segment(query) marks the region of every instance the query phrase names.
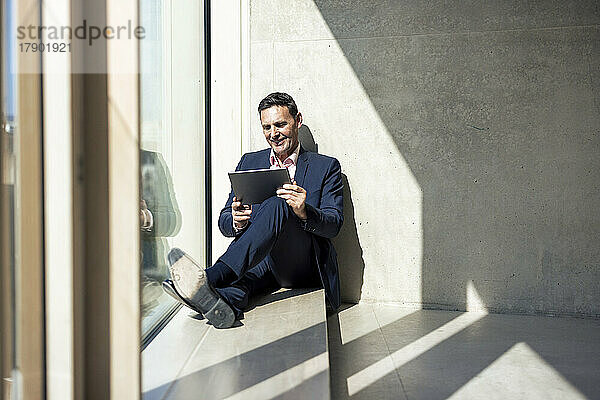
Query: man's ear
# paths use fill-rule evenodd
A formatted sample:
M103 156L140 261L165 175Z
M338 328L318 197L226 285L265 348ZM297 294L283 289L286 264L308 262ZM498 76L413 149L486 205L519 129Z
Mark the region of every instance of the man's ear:
M300 128L302 125L303 117L302 119L302 114L299 112L298 112L295 119L296 119L297 128Z

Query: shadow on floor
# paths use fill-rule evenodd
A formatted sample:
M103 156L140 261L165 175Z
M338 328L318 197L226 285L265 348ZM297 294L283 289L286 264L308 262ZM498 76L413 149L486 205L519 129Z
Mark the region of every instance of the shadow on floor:
M321 354L327 351L324 340L322 347L313 346L306 346L307 342L315 343L314 337L325 337L327 325L323 322L312 326L285 337L180 378L176 381L168 383L145 393L143 398L153 398L155 393L165 393L165 386L169 388L167 397L175 399L184 398L191 393L197 393L202 399L222 399L240 392ZM322 385L322 379L328 379L327 374L317 374L309 380L285 393L283 397L304 398L310 398L311 390L317 385ZM195 357L203 357L200 351ZM297 351L304 348L306 351Z
M333 399L397 399L402 398L435 400L449 398L516 345L522 343L532 349L533 356L528 356L527 362L536 365L548 365L561 375L581 393L589 398L597 398L600 391L600 338L597 334L600 322L580 319L500 315L490 315L484 316L422 352L423 341L415 346L415 342L439 329L449 323L456 323L464 313L420 310L403 317L343 344L339 314L330 314L328 321L330 356L330 369ZM367 368L378 377L372 382L363 382L350 396L348 383ZM503 370L496 366L497 382L500 387L514 384L505 377L515 373L515 369ZM525 394L528 390L558 394L551 388L535 387L535 380L542 375L536 373L531 380L531 386L521 388ZM397 355L395 368L389 369L385 362L393 352ZM378 375L378 368L386 372Z

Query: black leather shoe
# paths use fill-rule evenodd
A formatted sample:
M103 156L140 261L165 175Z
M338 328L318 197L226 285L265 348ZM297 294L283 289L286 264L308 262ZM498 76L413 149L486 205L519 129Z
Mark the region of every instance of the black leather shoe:
M205 272L191 257L178 248L174 248L169 253L168 258L170 265L169 269L172 277L172 281L163 283L163 287L168 286L167 292L185 305L202 314L217 328L228 328L232 326L235 321L235 314L231 308L210 286L207 280Z

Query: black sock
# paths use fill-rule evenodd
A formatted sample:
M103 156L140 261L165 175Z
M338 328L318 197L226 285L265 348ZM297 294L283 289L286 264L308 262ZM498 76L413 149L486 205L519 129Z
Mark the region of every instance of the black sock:
M212 267L206 269L206 273L208 282L211 287L215 288L219 288L228 286L235 282L238 278L234 271L226 264L219 259Z

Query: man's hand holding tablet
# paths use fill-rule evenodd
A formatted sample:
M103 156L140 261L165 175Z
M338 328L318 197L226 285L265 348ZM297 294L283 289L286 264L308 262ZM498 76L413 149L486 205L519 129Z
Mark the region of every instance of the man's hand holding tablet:
M277 196L286 200L287 204L291 206L294 212L300 219L305 220L307 217L305 204L306 198L306 190L298 185L294 179L291 184L284 184L282 189L277 189Z
M235 229L240 230L244 229L248 223L250 216L252 212L252 207L248 205L244 205L234 197L231 207L232 211L233 220L233 224Z

